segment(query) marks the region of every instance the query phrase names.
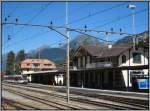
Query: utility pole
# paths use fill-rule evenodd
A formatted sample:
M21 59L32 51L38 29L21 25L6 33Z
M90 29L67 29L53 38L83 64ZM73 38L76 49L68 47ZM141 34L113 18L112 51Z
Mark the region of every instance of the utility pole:
M70 77L69 74L70 76L69 72L70 74L69 69L69 41L70 37L69 36L69 32L68 27L69 29L68 20L68 2L66 2L66 29L67 43L67 72L66 70L67 74L67 102L69 102L70 98L69 100L69 96L70 90L69 92L70 82Z
M134 37L135 35L134 36L135 32L135 10L133 10L137 7L134 5L129 4L127 7L132 10L132 28L133 38L134 48L135 50L135 47L136 37Z

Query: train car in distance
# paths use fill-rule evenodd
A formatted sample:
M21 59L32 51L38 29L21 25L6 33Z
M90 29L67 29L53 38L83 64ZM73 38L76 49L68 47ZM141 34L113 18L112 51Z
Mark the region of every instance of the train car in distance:
M5 75L4 78L3 82L4 80L4 82L13 83L23 83L27 84L28 82L27 78L25 77L27 76L19 75Z

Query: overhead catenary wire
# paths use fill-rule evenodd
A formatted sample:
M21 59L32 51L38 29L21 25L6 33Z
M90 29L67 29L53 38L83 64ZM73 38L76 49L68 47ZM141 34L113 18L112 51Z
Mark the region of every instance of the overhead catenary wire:
M114 42L114 41L107 41L108 40L100 39L101 38L95 37L95 36L89 34L87 34L80 31L85 31L84 29L81 29L79 30L79 29L72 29L72 28L67 28L67 30L69 30L69 31L74 31L89 36L89 37L92 37L101 40L101 41L105 41L105 42ZM52 26L45 26L45 25L32 25L32 24L17 24L17 25L27 25L27 26L39 26L39 27L45 27L55 31L56 32L67 38L67 36L62 33L56 30L56 29L54 29L54 28L57 28L57 26L53 26L53 27ZM33 39L33 37L35 37L35 35L34 36L32 36L30 38L25 38L24 40L21 40L24 41L28 39ZM15 25L16 23L2 23L2 24L12 24ZM23 43L21 41L18 41L19 42L12 45L16 45L16 44ZM48 33L49 31L43 32L41 33L42 36L44 33ZM66 28L66 27L63 27L61 26L61 27L58 27L58 28ZM37 37L37 36L40 36L40 34L39 33L37 34L36 35L38 35L36 36ZM85 30L88 31L88 30ZM53 28L53 27L55 27Z
M62 28L67 29L65 28L67 27L61 26L53 26L55 25L51 26L47 25L33 24L29 24L17 23L2 23L2 25L17 25L15 26L20 25L26 26L37 27L50 28L50 29L55 31L56 32L60 34L66 38L67 38L67 36L60 32L55 29L58 28ZM131 34L121 32L117 32L103 31L99 31L91 29L81 29L75 28L77 29L73 28L67 28L68 30L73 31L75 31L79 33L86 34L81 32L84 32L82 31L91 32L95 32L100 33L98 32L108 33L113 34L111 33L116 34L120 34L133 35ZM101 39L102 41L106 41L107 40Z
M108 41L94 36L83 32L77 31L79 30L75 30L67 29L70 31L74 31L80 33L84 35L86 35L90 37L92 37L98 39L102 41L109 42L114 42L112 41Z
M70 22L69 23L69 24L73 24L83 20L86 19L87 19L98 14L100 14L113 9L116 8L117 8L123 5L127 4L127 2L123 3L122 3L118 5L113 6L109 8L107 8L103 10L98 11L92 14L90 14L86 16L80 18L72 21Z
M77 10L81 10L82 9L83 11L83 8L87 8L89 4L90 5L91 5L91 2L86 4L87 6L78 7L78 8L73 10L72 12L71 10L70 17L71 15L72 14L77 12ZM66 17L63 15L56 17L51 20L55 20Z
M41 32L28 37L21 40L17 41L12 44L8 44L11 45L13 45L14 46L18 44L20 44L25 41L28 40L35 39L41 36L42 35L43 35L49 32L50 31L43 31L45 32ZM4 46L5 45L1 46L4 47ZM8 48L7 46L6 48Z
M50 46L51 48L55 48L53 47L51 46L53 46L57 44L58 42L58 44L63 41L65 40L63 40L59 41L61 40L54 42L50 44L47 45ZM19 44L14 44L17 45ZM13 44L13 46L14 46L14 45Z
M2 23L2 25L17 25L15 26L20 25L26 26L37 27L50 28L54 29L55 28L62 28L67 29L65 28L67 27L63 26L53 26L55 25L51 26L47 25L33 24L29 24L19 23ZM97 30L91 29L86 29L76 28L66 28L68 29L72 30L72 31L76 30L81 31L92 32L101 33L99 32L107 33L105 32L112 34L110 33L117 34L122 34L129 35L133 35L133 34L122 32L116 32L112 31L114 32L110 31Z
M18 3L16 7L12 10L11 11L8 15L7 18L10 18L17 10L20 6L19 3Z
M96 29L110 24L113 23L117 22L119 20L127 18L128 17L133 15L131 14L127 14L127 15L120 17L116 19L114 19L101 25L99 25L91 29ZM145 9L135 12L135 15L143 12L148 11L148 9L146 7Z
M47 4L42 8L40 8L42 9L38 11L32 18L28 20L26 24L30 23L32 21L38 16L41 14L39 13L42 13L45 9L49 8L47 7L53 3L54 2L50 2ZM21 32L24 28L23 26L22 28L15 33L14 36Z
M133 35L133 34L122 32L109 31L99 30L89 29L85 29L75 28L77 29L73 28L67 28L71 30L69 31L73 31L77 30L75 31L87 32L91 32L102 33L115 34L119 34L124 35L122 34L127 35Z

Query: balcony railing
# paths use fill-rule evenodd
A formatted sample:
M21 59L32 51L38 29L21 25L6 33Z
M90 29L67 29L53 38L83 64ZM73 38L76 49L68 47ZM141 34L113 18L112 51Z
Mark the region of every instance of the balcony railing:
M95 63L90 63L86 64L86 67L80 67L74 66L70 66L70 69L74 70L86 68L95 68L108 67L112 67L113 66L112 62L97 62Z
M44 65L40 66L35 66L33 64L31 68L52 68L52 66L42 66Z
M94 63L86 64L86 68L94 68L107 67L112 67L112 62L98 62Z

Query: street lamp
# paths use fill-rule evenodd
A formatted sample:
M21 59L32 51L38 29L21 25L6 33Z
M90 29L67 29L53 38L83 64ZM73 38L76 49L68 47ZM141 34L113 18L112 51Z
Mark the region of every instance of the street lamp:
M130 4L126 7L132 10L132 33L135 34L135 10L133 10L137 7L134 5ZM135 50L135 37L133 37L134 48Z

